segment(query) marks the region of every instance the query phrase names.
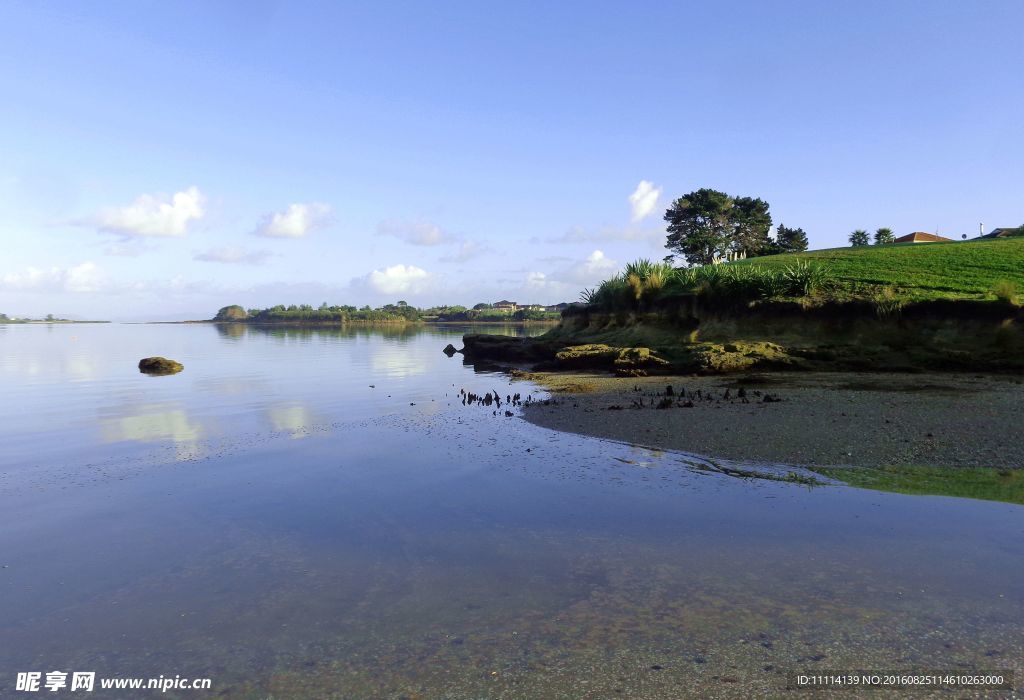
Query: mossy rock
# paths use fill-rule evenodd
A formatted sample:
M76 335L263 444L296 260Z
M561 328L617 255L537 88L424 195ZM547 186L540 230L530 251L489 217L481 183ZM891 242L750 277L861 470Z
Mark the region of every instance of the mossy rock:
M620 349L602 344L586 344L577 346L565 347L556 353L555 359L558 366L565 369L602 368L610 368L618 357Z
M654 370L668 367L669 363L655 354L650 348L642 347L624 348L598 344L589 344L563 348L554 356L559 369L601 369L622 372L632 370Z
M737 372L759 368L763 369L798 368L804 365L804 360L793 355L777 344L766 342L736 342L727 344L709 343L700 343L685 347L683 352L677 357L672 357L677 370L700 373L724 373Z
M614 362L616 369L655 369L659 367L664 367L669 365L668 361L656 355L650 348L644 347L633 347L620 350Z
M140 372L151 375L166 375L175 374L183 370L183 365L176 361L159 356L144 358L138 362L138 367Z

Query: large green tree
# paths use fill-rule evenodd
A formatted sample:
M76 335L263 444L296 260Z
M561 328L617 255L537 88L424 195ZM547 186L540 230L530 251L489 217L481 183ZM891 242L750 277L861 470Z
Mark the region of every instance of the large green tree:
M852 246L856 247L869 245L870 241L869 235L866 230L857 229L851 233L848 240Z
M733 212L736 201L726 193L707 188L703 188L677 198L665 213L666 229L668 233L666 247L685 258L690 264L699 265L710 264L727 253L732 246L734 230Z
M237 321L244 320L248 317L248 313L242 306L236 305L229 305L219 309L213 320L216 321Z
M806 251L808 247L808 240L807 235L802 228L791 228L781 224L777 227L776 236L776 241L774 247L775 252L785 253Z
M733 201L733 206L730 217L732 231L730 249L735 252L744 253L750 257L771 253L772 243L768 235L772 225L772 221L769 211L769 204L760 198L742 197L736 197Z

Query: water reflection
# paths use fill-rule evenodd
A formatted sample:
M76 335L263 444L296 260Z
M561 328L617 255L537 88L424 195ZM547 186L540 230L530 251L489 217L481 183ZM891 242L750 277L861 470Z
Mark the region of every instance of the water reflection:
M101 420L101 434L105 442L133 441L146 443L161 442L170 442L174 444L176 458L180 460L196 458L200 453L200 441L205 433L200 423L190 418L184 409L173 405L158 404L141 406L133 409L133 415Z
M194 325L85 328L77 345L60 331L4 333L0 476L5 508L0 509L0 669L93 668L108 675L176 673L215 678L217 697L678 697L687 695L765 697L784 693L786 671L801 668L1010 668L1024 672L1024 551L1019 540L1024 509L1006 504L892 495L828 485L813 489L714 468L695 457L553 433L495 411L461 405L457 389L537 392L527 381L510 387L505 375L480 373L440 349L479 327L275 328ZM134 363L156 351L182 360L187 369L167 382L139 376ZM11 477L17 467L34 475L24 488ZM77 357L90 368L72 382ZM130 465L106 469L115 457Z
M310 436L309 428L323 422L318 420L307 406L301 405L283 405L268 407L267 412L271 425L275 431L288 433L292 439L302 439Z
M376 373L393 378L404 378L425 373L428 369L427 363L414 355L401 345L395 345L390 342L374 349L370 357L371 368Z
M245 336L248 328L247 324L231 323L220 323L213 324L219 335L226 339L237 339Z

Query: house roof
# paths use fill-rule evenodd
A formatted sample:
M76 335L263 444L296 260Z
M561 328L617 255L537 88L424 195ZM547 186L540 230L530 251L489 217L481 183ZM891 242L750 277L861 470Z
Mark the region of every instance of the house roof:
M896 243L929 242L951 242L952 239L925 232L915 232L897 238L893 241Z
M1013 228L995 228L989 233L981 237L986 238L996 238L1007 237L1012 235L1019 229Z
M498 301L493 304L494 306L503 305L516 305L516 302L507 300L500 300L502 301Z

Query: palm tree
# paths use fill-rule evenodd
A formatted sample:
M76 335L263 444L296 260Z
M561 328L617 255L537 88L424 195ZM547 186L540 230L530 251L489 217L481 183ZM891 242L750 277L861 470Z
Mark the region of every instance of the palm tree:
M874 240L875 245L884 245L893 243L895 238L893 232L890 228L884 227L876 230Z
M848 239L851 245L855 247L869 245L870 241L867 231L859 229L851 233Z

